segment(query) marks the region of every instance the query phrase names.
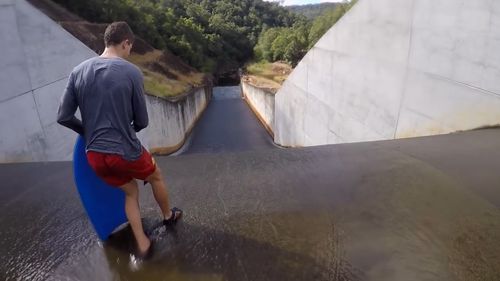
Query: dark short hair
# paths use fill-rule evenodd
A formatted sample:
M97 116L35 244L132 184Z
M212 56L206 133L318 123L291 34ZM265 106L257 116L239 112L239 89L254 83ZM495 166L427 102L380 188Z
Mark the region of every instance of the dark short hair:
M107 26L104 35L104 42L106 47L111 46L117 45L128 39L133 44L135 37L131 29L127 23L123 21L119 22L114 22Z

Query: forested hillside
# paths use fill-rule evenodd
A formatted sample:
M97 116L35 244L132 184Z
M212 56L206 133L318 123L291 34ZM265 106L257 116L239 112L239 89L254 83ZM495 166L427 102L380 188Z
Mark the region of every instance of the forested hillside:
M333 10L337 7L339 3L320 3L318 4L299 5L295 5L287 6L286 8L291 11L298 14L305 16L308 20L313 20L325 12L332 10Z
M271 62L278 61L286 61L294 66L300 61L310 48L312 48L321 37L358 1L356 0L339 4L332 10L327 10L313 20L308 20L303 17L297 19L291 27L275 27L265 28L260 36L257 44L254 49L255 53L255 57L257 61L267 61Z
M298 21L300 17L275 3L267 2L260 0L108 0L53 0L87 20L93 22L110 22L120 20L126 20L135 32L157 49L168 49L201 71L210 72L225 72L236 69L253 56L253 49L263 29L282 27L291 27Z

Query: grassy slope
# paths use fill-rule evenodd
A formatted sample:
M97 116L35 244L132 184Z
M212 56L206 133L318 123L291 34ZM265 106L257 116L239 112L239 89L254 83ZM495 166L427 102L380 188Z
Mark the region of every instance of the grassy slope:
M189 91L190 89L204 85L205 79L205 74L193 70L188 72L183 72L168 64L163 52L158 50L154 50L143 54L134 53L127 59L138 66L142 69L144 76L144 83L146 91L156 96L165 97L174 97Z
M289 64L282 62L277 62L271 63L267 62L251 63L246 68L246 75L244 76L244 80L249 83L255 86L262 88L266 88L274 92L278 90L291 72L293 68Z

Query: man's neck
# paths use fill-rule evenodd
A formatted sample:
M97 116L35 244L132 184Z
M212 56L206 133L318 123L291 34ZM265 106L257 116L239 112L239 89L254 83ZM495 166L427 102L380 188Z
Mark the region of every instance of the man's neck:
M115 48L111 47L106 47L102 54L101 53L100 57L107 58L122 58L123 60L123 57Z

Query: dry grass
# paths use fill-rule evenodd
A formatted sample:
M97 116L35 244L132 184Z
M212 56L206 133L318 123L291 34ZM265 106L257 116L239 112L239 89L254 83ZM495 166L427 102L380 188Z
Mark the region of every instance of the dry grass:
M248 74L270 80L282 85L287 78L290 73L291 73L292 69L291 65L283 62L276 62L272 63L266 62L255 63L251 64L246 67Z
M163 57L163 53L158 50L154 50L143 55L137 54L132 54L129 58L130 61L140 67L144 75L144 84L146 92L152 95L160 97L174 97L183 94L191 89L202 85L204 80L205 74L197 72L182 73L167 65Z
M161 57L161 51L157 50L154 50L156 51L145 53L147 54L142 55L135 53L131 53L131 54L128 58L129 61L137 65L144 65L148 63L149 62L157 60Z
M247 74L244 78L245 81L257 87L261 88L265 88L273 92L277 92L292 70L292 67L288 64L281 62L276 62L272 63L266 62L260 62L258 63L254 63L247 66L246 69Z
M242 78L243 81L258 88L265 90L269 91L267 92L275 93L281 88L280 84L272 80L265 78L257 76L251 75L244 75Z

